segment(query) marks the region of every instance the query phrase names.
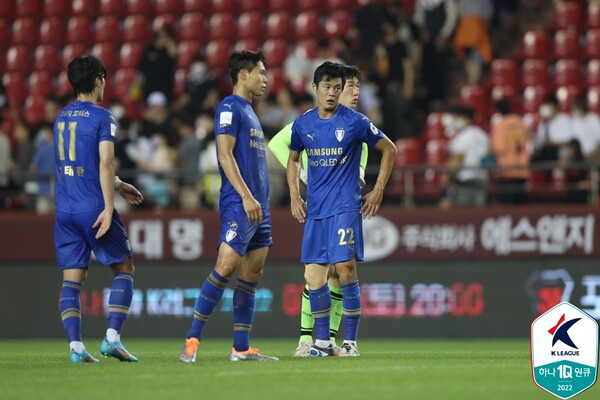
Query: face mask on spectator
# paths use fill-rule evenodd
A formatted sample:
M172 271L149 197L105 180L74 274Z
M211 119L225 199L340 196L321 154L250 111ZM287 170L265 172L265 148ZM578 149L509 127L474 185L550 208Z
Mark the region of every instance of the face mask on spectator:
M547 104L542 104L539 111L540 116L545 119L549 119L552 116L553 108L552 106Z

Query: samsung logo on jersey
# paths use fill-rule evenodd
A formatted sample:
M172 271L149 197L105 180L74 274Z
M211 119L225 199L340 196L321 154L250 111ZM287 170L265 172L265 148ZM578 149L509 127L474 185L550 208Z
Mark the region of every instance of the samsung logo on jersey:
M324 148L306 149L306 152L308 156L328 156L341 155L343 154L343 150L342 146L337 148Z
M61 112L61 117L90 117L90 115L89 111L85 110L68 110L70 111L65 111Z

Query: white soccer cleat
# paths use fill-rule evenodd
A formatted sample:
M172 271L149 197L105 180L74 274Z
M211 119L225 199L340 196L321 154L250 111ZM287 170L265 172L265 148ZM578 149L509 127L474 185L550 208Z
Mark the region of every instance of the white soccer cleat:
M313 344L312 342L308 341L300 341L294 353L294 357L306 357L310 356L310 350Z
M359 356L359 353L355 344L347 343L343 343L339 356L344 357L355 357Z

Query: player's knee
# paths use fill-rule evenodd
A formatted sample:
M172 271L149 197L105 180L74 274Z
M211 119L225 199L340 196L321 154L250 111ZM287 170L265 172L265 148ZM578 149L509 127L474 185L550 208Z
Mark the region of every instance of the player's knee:
M306 281L308 285L311 290L315 290L319 289L324 286L327 281L327 277L326 274L320 274L313 270L306 269L304 276Z
M131 259L127 257L122 263L111 265L111 269L112 269L114 273L127 273L133 275L134 275L135 271L135 268Z
M336 272L337 270L339 276L339 280L341 284L347 284L356 281L358 278L356 265L353 263L347 263L345 264L339 264L336 268Z

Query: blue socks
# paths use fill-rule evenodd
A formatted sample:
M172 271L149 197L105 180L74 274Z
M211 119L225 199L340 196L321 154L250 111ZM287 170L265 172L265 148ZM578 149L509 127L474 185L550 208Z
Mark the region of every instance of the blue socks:
M81 308L80 293L82 284L77 282L67 280L63 280L60 298L59 307L63 325L67 338L69 342L81 342Z
M115 273L111 291L109 298L108 329L113 329L120 334L124 322L128 314L132 300L133 292L133 278L132 274L121 272Z
M233 346L236 351L246 351L250 347L249 342L249 338L254 316L255 295L257 283L249 282L238 278L235 288L233 298L234 337Z
M330 324L331 296L329 287L326 282L324 286L317 290L309 290L310 304L314 320L314 331L316 340L330 341L330 331L329 333Z
M222 297L225 287L229 280L221 276L214 270L213 270L204 283L199 296L197 300L194 314L194 318L191 329L188 332L186 338L190 338L194 337L201 340L203 327Z
M345 341L356 341L357 337L361 313L361 298L360 289L358 281L356 281L345 285L341 285L343 296L342 305L343 303L343 317L345 329Z

